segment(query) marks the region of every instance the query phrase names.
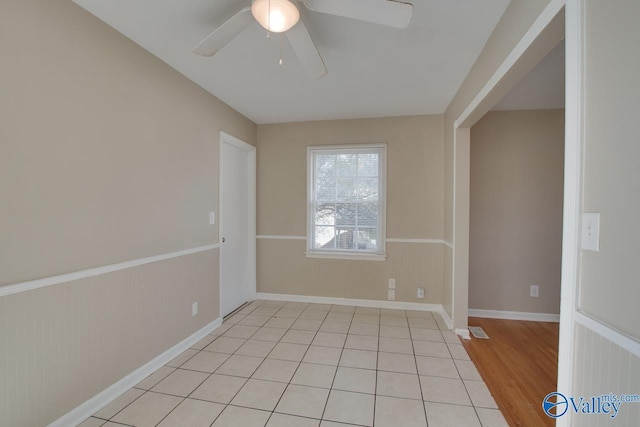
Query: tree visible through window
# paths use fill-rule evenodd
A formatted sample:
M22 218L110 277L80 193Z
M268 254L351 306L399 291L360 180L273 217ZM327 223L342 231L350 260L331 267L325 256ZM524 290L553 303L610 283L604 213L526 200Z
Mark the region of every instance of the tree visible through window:
M310 252L339 252L384 254L385 149L384 145L366 146L336 147L309 147L309 234L308 239Z

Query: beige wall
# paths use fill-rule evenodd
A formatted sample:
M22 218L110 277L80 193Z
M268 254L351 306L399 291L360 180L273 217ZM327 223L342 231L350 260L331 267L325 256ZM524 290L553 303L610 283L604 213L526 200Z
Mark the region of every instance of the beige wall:
M306 236L306 192L307 172L306 146L313 145L349 144L387 142L387 237L410 239L443 239L443 116L414 116L407 117L262 125L258 126L258 235ZM443 250L441 243L388 243L388 260L383 262L363 261L332 261L304 258L305 240L284 240L260 239L258 246L258 291L261 292L374 299L385 299L388 280L393 275L407 275L397 278L397 300L436 303L441 303L442 267ZM416 299L416 287L426 286L428 296L423 300ZM330 285L321 278L331 274ZM317 277L316 272L332 271ZM406 259L418 261L406 264Z
M79 7L66 0L4 0L0 7L0 51L3 56L0 76L2 99L0 106L0 193L3 199L0 220L0 286L218 242L217 227L208 225L208 211L217 210L217 172L219 131L223 130L250 143L255 143L256 137L254 124Z
M455 96L449 105L446 112L446 119L452 122L457 119L488 81L543 10L548 4L550 0L511 0L503 15Z
M445 145L444 176L445 224L444 235L446 240L452 242L454 233L454 162L455 156L453 124L479 92L505 59L549 2L549 0L511 0L506 10L454 98L446 110L444 127ZM455 279L454 262L454 252L445 257L444 267L446 280L444 284L444 308L451 316L454 310L453 289L453 283ZM457 328L466 327L466 322L455 324ZM467 293L467 289L460 289L463 294Z
M407 238L438 239L442 237L443 229L442 177L443 173L442 116L414 116L391 118L305 122L285 124L258 125L258 220L257 229L259 235L306 235L306 222L307 146L370 143L387 143L387 238Z
M388 278L396 278L396 301L423 302L438 304L442 302L442 270L443 244L397 243L387 243L387 258L385 262L371 261L337 260L310 258L305 257L306 241L297 240L259 239L257 247L258 259L257 267L258 275L258 292L277 293L312 296L376 300L387 300ZM425 287L425 299L416 299L416 287Z
M217 226L208 226L208 211L217 210L218 162L218 140L221 129L255 145L257 126L68 0L3 0L0 4L0 204L0 286L216 243L218 239ZM218 250L205 252L0 298L0 426L44 426L219 317ZM199 301L199 315L191 317L191 302Z
M585 67L588 71L585 77L584 120L584 212L600 212L600 252L583 251L579 303L580 309L614 327L640 340L640 311L638 305L640 290L638 283L640 272L639 255L640 229L637 224L640 210L640 176L638 165L640 154L636 116L640 94L637 77L640 72L640 60L637 54L631 56L626 52L636 52L639 33L634 17L640 16L640 3L632 1L616 1L611 5L591 0L586 4L586 40Z
M0 425L15 427L45 426L57 419L216 319L219 314L218 249L208 251L31 291L0 298L0 379ZM199 301L199 314L192 318L191 303Z
M560 301L564 151L564 110L492 111L471 128L470 225L469 284L469 308L480 309L559 314ZM537 299L529 296L529 285L539 285L540 295Z

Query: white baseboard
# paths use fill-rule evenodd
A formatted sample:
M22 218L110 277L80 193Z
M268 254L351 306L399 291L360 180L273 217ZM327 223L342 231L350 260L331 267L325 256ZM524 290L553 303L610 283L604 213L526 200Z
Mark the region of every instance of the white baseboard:
M218 318L179 343L169 349L109 387L56 420L49 425L49 427L65 427L79 424L106 406L117 398L122 394L137 384L149 375L176 357L216 329L222 325L222 317Z
M493 310L469 309L468 313L470 317L490 318L512 320L532 321L543 322L552 322L559 323L560 319L560 315L558 314L543 313L521 312L509 311Z
M445 322L449 330L453 330L453 322L451 318L444 308L445 307L441 306L440 314L443 319Z
M418 303L395 301L369 300L313 296L285 294L263 293L257 292L256 297L263 300L275 300L295 302L326 304L366 307L378 308L427 311L435 312L443 316L448 326L451 320L447 321L448 317L443 315L444 310L441 304Z
M461 337L465 340L470 340L471 338L470 333L468 329L455 329L455 334Z

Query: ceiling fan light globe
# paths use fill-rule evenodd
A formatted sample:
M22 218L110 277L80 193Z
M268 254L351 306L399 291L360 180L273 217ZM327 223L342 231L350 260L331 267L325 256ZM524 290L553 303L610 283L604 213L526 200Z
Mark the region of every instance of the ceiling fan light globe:
M287 31L299 21L300 16L299 11L295 5L290 0L254 0L251 9L254 18L259 22L261 26L271 32L278 33Z

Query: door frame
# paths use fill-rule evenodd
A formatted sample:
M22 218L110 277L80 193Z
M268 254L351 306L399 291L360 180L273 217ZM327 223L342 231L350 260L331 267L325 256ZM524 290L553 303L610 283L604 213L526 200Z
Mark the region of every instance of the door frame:
M505 95L537 65L565 36L565 0L551 0L494 74L454 122L453 127L453 153L454 158L453 171L453 262L452 279L453 285L452 318L455 332L464 337L468 337L468 281L469 253L470 143L470 129L477 122ZM571 54L569 42L567 41L565 52L568 59ZM565 188L565 202L573 189ZM566 109L573 108L568 97ZM567 134L565 139L574 136Z
M247 244L248 252L248 286L247 295L249 301L256 298L256 191L256 147L245 142L223 131L220 132L218 159L218 209L219 213L218 232L218 237L220 248L220 258L223 249L221 239L223 228L223 216L222 214L224 207L222 200L222 189L225 184L221 171L222 160L222 148L225 143L247 153L248 168L248 204L247 226L248 234L248 240ZM222 271L224 267L220 262L219 267L219 308L221 317L223 312L222 305Z
M453 124L454 157L453 172L453 235L454 245L452 275L452 318L455 332L463 336L468 335L468 314L469 192L469 170L470 128L526 74L553 47L562 27L565 42L565 80L566 84L565 119L565 157L561 294L558 372L557 390L571 396L573 389L573 370L576 302L580 267L580 238L582 202L583 111L582 86L584 79L582 52L584 42L583 19L583 0L551 0L546 7L495 73ZM557 427L571 425L572 416L568 414L556 420Z

